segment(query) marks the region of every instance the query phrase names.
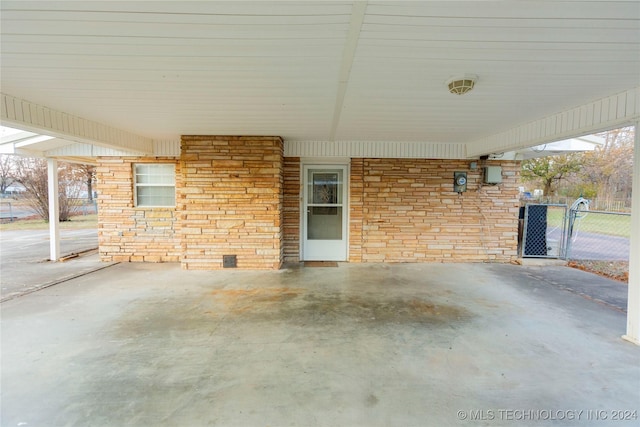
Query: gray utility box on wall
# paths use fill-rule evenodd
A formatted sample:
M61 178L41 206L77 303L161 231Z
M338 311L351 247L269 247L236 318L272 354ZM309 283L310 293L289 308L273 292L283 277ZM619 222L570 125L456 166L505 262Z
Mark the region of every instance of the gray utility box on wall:
M502 182L502 168L499 166L484 166L484 183L489 184L497 184Z

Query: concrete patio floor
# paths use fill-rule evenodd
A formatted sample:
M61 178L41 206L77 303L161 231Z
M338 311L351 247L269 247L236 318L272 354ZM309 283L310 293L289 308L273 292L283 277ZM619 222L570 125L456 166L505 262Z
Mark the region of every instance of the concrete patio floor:
M637 425L640 408L640 348L622 340L626 317L621 311L558 288L530 274L527 267L491 264L342 264L336 268L294 267L275 272L217 271L183 271L175 264L120 264L2 303L2 426L438 426L461 425L575 425L581 422L597 425Z

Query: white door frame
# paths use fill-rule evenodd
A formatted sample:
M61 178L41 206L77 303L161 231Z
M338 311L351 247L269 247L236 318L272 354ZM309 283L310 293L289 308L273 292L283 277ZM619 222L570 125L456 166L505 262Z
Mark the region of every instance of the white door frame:
M311 260L306 258L305 250L307 234L307 205L308 199L307 195L308 189L308 174L309 169L341 169L343 172L343 187L342 220L344 251L344 258L336 259L328 259L325 261L347 261L349 256L349 193L349 186L350 164L348 160L339 160L333 159L329 161L314 159L310 162L301 161L301 185L302 189L301 193L300 228L300 261Z

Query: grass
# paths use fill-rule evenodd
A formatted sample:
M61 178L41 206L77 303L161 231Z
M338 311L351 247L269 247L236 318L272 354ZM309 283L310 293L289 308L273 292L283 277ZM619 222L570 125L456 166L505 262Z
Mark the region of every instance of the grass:
M626 237L630 237L631 231L631 216L622 214L610 214L590 212L585 215L583 213L576 221L574 225L574 230L583 232L587 232L615 236ZM562 227L564 214L564 209L549 207L547 215L547 222L549 228Z
M41 219L28 219L26 220L18 220L0 224L0 231L21 230L44 230L49 228L49 223ZM97 228L97 217L96 213L91 215L85 215L73 216L70 221L60 222L60 229L82 229Z
M615 236L625 237L629 238L631 234L631 219L630 215L617 215L590 213L582 218L578 218L574 226L574 230Z

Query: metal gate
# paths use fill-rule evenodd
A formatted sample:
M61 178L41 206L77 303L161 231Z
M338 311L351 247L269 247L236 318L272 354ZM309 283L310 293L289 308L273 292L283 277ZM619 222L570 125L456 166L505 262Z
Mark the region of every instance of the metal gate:
M521 240L520 253L522 257L551 258L578 260L627 261L629 255L631 228L630 213L594 211L589 210L589 200L580 197L569 208L563 204L528 204L521 208Z
M553 258L564 258L566 254L566 241L568 218L567 211L569 207L565 204L526 204L523 210L522 238L521 243L521 257Z

